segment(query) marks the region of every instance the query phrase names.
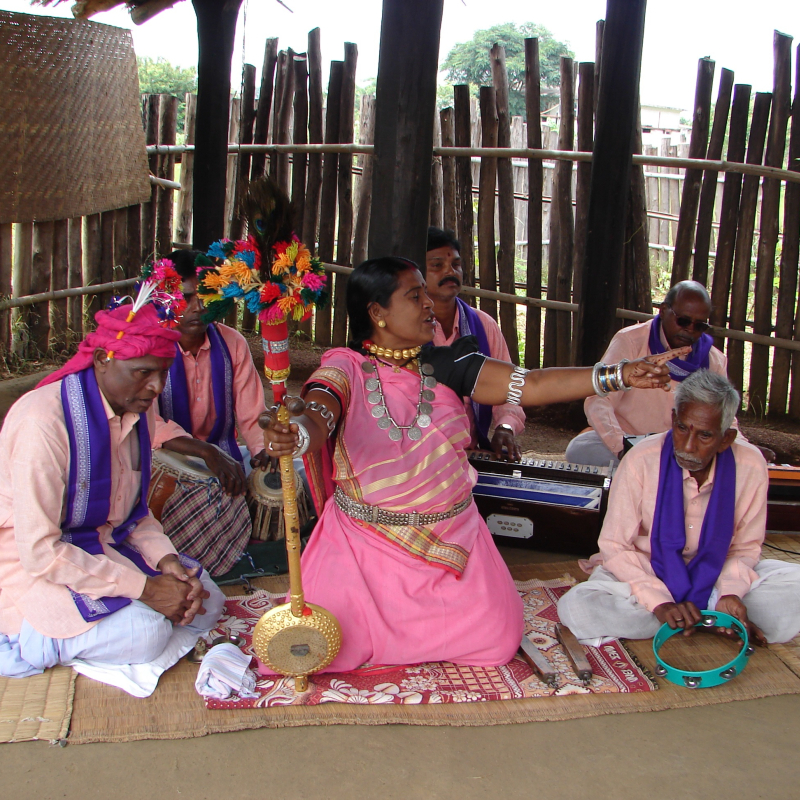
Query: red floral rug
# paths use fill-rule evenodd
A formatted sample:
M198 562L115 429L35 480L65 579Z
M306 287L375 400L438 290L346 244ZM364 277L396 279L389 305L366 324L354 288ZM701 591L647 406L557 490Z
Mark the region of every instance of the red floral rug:
M254 699L206 700L207 708L218 709L322 704L332 702L358 704L439 704L586 694L648 692L658 688L619 641L614 640L598 648L587 648L587 656L593 670L593 679L588 687L578 680L555 636L554 627L558 619L555 603L575 582L566 575L562 579L517 581L517 586L524 603L525 630L531 641L542 651L559 673L560 683L555 689L544 685L520 657L501 667L471 667L442 662L403 666L367 665L348 673L325 673L309 677L309 691L297 695L292 678L263 677L258 679L256 689L260 696ZM252 654L252 632L261 615L285 597L259 590L252 595L228 598L224 615L209 639L224 633L237 633L245 638L244 652Z

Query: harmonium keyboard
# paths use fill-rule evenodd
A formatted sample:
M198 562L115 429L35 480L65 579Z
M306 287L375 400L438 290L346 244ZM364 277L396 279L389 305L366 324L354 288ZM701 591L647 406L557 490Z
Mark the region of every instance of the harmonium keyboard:
M767 531L800 532L800 467L768 465L769 479L767 514Z
M485 451L470 451L468 459L479 475L473 491L475 502L497 544L589 556L597 551L597 542L606 508L613 471L608 467L587 466L547 459L524 458L519 462L502 461L493 453Z

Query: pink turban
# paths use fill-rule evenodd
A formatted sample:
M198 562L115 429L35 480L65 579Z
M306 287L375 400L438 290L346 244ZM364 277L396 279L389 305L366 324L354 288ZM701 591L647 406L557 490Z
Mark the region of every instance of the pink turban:
M127 318L132 308L130 304L123 305L111 311L99 311L95 316L98 329L86 336L79 346L77 354L62 367L42 380L36 388L61 380L69 374L78 372L92 365L95 350L99 347L112 352L115 359L125 360L150 356L161 358L174 358L176 354L175 344L181 337L180 332L163 326L156 310L152 304L148 303L139 310L131 322L127 322ZM122 330L123 336L118 339L117 335Z

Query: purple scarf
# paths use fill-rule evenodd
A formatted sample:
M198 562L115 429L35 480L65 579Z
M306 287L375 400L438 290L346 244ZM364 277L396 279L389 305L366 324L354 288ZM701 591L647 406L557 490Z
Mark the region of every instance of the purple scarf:
M488 357L492 357L490 352L488 340L482 320L476 311L460 298L456 298L457 307L459 316L459 333L461 337L472 335L476 337L480 352ZM486 450L491 449L488 434L492 418L492 406L478 403L472 401L472 405L477 435L477 443L480 448Z
M235 435L235 425L233 391L233 372L232 361L226 343L214 324L210 324L207 330L210 346L212 392L216 414L216 419L207 440L211 444L218 446L229 455L242 463L243 459ZM159 400L161 414L164 419L173 420L189 433L193 434L190 410L190 401L182 352L176 343L176 356L170 369L164 391Z
M692 350L686 360L675 358L667 363L671 378L680 383L691 374L699 369L709 369L709 353L713 343L713 338L708 334L704 332L692 346ZM667 351L661 340L661 319L660 314L651 321L649 340L649 351L653 356Z
M70 447L70 462L67 489L67 508L60 538L92 555L101 556L104 552L98 529L107 523L110 512L111 480L111 442L107 416L93 367L66 376L62 381L61 396ZM137 525L149 512L146 502L149 487L151 466L151 447L146 414L140 414L137 429L140 451L142 483L139 499L127 519L112 531L112 547L135 564L145 575L152 576L160 574L150 567L136 548L125 541ZM96 599L69 589L78 609L85 621L95 622L130 604L131 598L107 597ZM199 566L198 562L183 562L186 567Z
M686 543L683 486L683 471L675 459L671 431L665 438L661 453L658 489L653 524L650 536L651 548L651 562L656 576L665 583L676 603L691 601L701 611L706 609L709 598L728 554L734 531L736 468L734 455L730 447L717 455L714 483L702 526L697 553L687 565L682 554Z

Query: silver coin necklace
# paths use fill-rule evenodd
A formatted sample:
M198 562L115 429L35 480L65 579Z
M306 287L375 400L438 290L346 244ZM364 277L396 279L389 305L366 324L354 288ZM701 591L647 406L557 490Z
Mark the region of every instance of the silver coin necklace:
M410 425L401 426L392 417L385 399L379 372L375 363L369 360L362 363L362 369L368 376L365 383L365 387L368 393L367 400L372 407L371 414L377 421L378 428L387 431L390 439L396 442L402 439L403 431L407 431L408 440L417 441L422 438L422 429L429 427L431 423L432 402L435 398L434 389L438 383L433 376L433 367L429 364L422 364L416 359L420 377L420 389L415 417Z

